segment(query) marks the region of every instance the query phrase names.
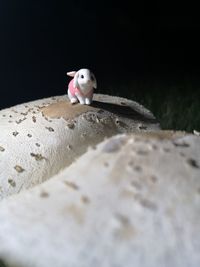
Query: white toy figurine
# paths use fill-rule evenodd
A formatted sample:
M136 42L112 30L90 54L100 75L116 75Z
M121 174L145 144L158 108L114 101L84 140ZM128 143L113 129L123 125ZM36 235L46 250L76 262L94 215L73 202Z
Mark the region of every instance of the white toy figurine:
M76 72L76 71L67 72L67 75L71 77L75 77L69 82L68 89L68 96L72 104L73 104L79 101L81 105L82 104L90 105L92 101L93 95L93 90L97 88L97 82L95 77L93 73L88 69L80 69L80 70Z

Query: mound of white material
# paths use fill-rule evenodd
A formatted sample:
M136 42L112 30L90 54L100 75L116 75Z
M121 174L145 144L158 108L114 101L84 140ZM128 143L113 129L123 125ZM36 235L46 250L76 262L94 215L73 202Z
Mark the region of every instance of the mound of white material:
M196 267L200 266L200 157L200 137L191 135L183 137L174 136L166 138L166 134L161 132L158 136L154 135L122 135L114 137L98 145L95 150L90 150L64 171L43 184L4 200L0 204L0 258L10 266L31 267L95 267L131 267L135 266L140 267Z
M27 103L6 109L0 111L0 199L11 194L20 192L21 190L42 182L60 171L63 167L67 166L87 150L87 146L96 144L101 141L106 137L123 132L131 132L143 130L157 130L159 126L152 114L141 106L135 102L122 98L103 95L95 95L92 106L79 105L71 105L66 96L55 97Z

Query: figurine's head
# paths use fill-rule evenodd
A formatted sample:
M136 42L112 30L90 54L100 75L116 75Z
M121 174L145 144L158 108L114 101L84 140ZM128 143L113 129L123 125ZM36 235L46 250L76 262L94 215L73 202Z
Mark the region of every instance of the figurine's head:
M87 91L90 89L97 88L97 82L95 77L93 73L88 69L80 69L80 70L76 72L77 71L67 72L67 76L74 77L74 87L78 87L80 89L84 91L86 90Z

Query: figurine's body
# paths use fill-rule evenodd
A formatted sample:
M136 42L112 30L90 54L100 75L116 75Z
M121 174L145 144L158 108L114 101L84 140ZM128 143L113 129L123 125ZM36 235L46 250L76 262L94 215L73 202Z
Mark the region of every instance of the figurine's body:
M84 98L85 98L85 102L90 102L86 99L92 99L93 95L93 90L90 90L88 93L84 94L80 90L78 87L74 87L74 79L72 79L69 84L68 87L68 95L70 99L71 100L76 99L75 103L76 102L78 101L82 104L89 104L92 102L88 103L82 103L84 102ZM74 102L72 101L71 101L72 103Z
M69 82L68 89L68 96L70 100L71 103L73 104L79 101L81 103L79 104L84 104L88 105L91 104L93 96L93 90L97 88L97 84L96 79L94 75L90 70L86 69L80 69L79 71L75 72L76 71L68 72L67 75L73 77L75 77Z

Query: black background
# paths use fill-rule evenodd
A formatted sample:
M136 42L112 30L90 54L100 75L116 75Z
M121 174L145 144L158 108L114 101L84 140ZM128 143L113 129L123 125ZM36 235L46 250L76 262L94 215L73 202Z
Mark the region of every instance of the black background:
M198 7L190 3L162 1L157 2L129 1L81 1L58 1L51 0L47 1L27 0L0 0L0 108L48 96L65 94L69 79L64 73L86 67L92 69L96 75L98 82L98 92L106 93L106 84L112 84L123 83L124 85L134 79L144 79L147 75L157 78L176 75L182 78L191 74L198 79L199 71L200 49L199 32L200 26L198 13ZM123 95L122 91L117 93Z

